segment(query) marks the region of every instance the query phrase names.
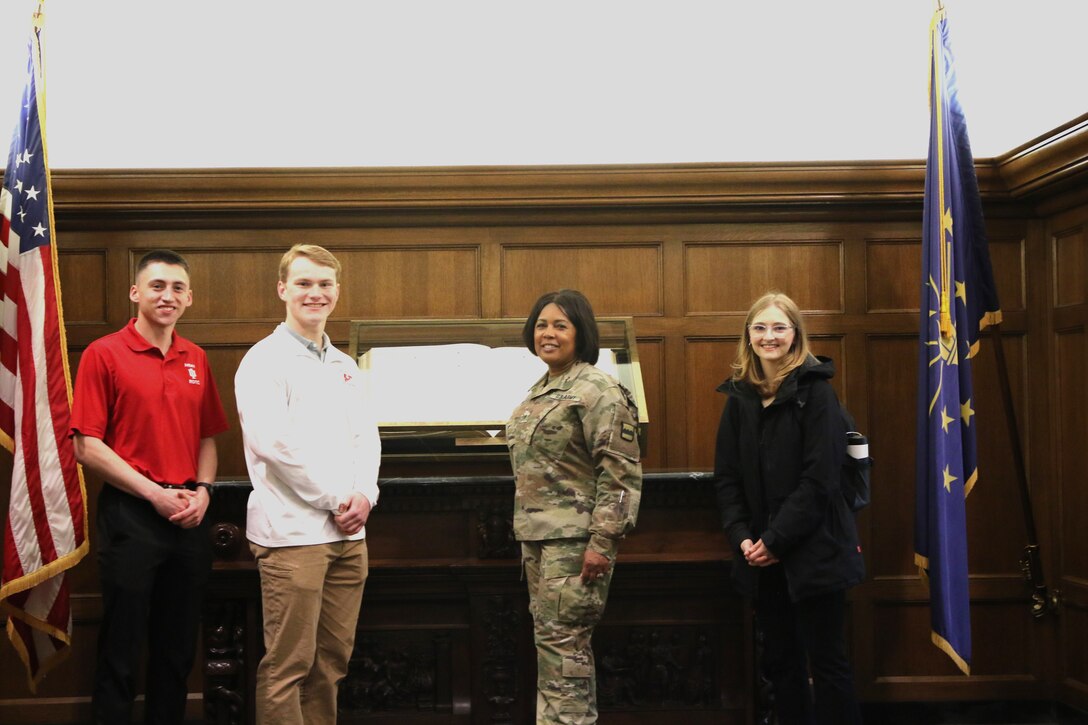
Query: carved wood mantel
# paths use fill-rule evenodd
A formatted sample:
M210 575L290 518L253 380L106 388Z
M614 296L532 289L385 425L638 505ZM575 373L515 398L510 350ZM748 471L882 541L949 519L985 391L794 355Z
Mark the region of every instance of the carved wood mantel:
M535 656L517 545L511 529L513 483L508 475L453 478L400 478L381 480L381 498L368 525L370 569L350 672L341 687L339 707L342 723L532 723L535 698ZM727 554L708 474L647 474L640 523L622 547L607 612L595 636L600 707L605 716L626 723L657 723L682 719L689 723L749 723L751 660L746 609L727 584ZM216 556L206 614L204 646L205 707L208 723L252 723L253 680L262 649L258 576L244 537L245 504L251 487L245 482L220 483L210 511Z

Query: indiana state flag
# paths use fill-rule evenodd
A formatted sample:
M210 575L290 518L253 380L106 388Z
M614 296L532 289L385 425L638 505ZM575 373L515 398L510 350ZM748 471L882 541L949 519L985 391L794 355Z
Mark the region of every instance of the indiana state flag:
M957 97L956 77L944 10L937 10L931 24L930 108L931 130L925 182L916 469L915 559L930 587L932 642L949 655L965 674L970 674L971 650L965 500L977 478L977 456L970 358L977 352L980 330L1001 320L988 249L976 176L964 116Z

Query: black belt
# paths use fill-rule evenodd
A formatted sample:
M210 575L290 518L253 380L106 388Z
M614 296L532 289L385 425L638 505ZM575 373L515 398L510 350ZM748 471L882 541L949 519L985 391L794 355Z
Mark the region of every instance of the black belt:
M178 483L154 482L161 487L165 489L176 489L195 490L198 485L194 482Z

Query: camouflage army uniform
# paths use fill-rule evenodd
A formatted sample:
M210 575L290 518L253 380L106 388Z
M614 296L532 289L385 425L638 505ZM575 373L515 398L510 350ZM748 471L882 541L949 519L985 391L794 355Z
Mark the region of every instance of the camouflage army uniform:
M537 649L538 675L537 722L583 724L597 721L594 662L590 642L593 630L603 612L613 571L587 585L580 582L584 553L588 547L614 561L620 539L635 525L640 500L641 472L637 434L637 409L628 392L610 377L587 363L577 362L566 373L549 383L547 375L535 384L525 401L515 410L506 430L516 482L514 528L522 547Z

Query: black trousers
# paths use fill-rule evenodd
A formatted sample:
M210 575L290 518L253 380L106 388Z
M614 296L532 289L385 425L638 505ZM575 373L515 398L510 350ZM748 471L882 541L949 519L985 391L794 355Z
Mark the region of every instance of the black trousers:
M147 642L145 723L180 725L183 721L187 695L187 678L193 664L203 598L211 567L211 551L206 522L193 529L182 529L157 514L150 503L105 484L98 501L98 556L103 598L103 617L98 644L98 655L92 699L94 722L101 725L130 723L138 679L137 673L143 648Z
M758 596L755 606L757 624L763 635L762 670L774 688L775 709L779 725L854 725L862 723L854 689L853 675L844 640L845 590L840 590L794 602L790 600L783 567L779 564L764 568L760 573Z

